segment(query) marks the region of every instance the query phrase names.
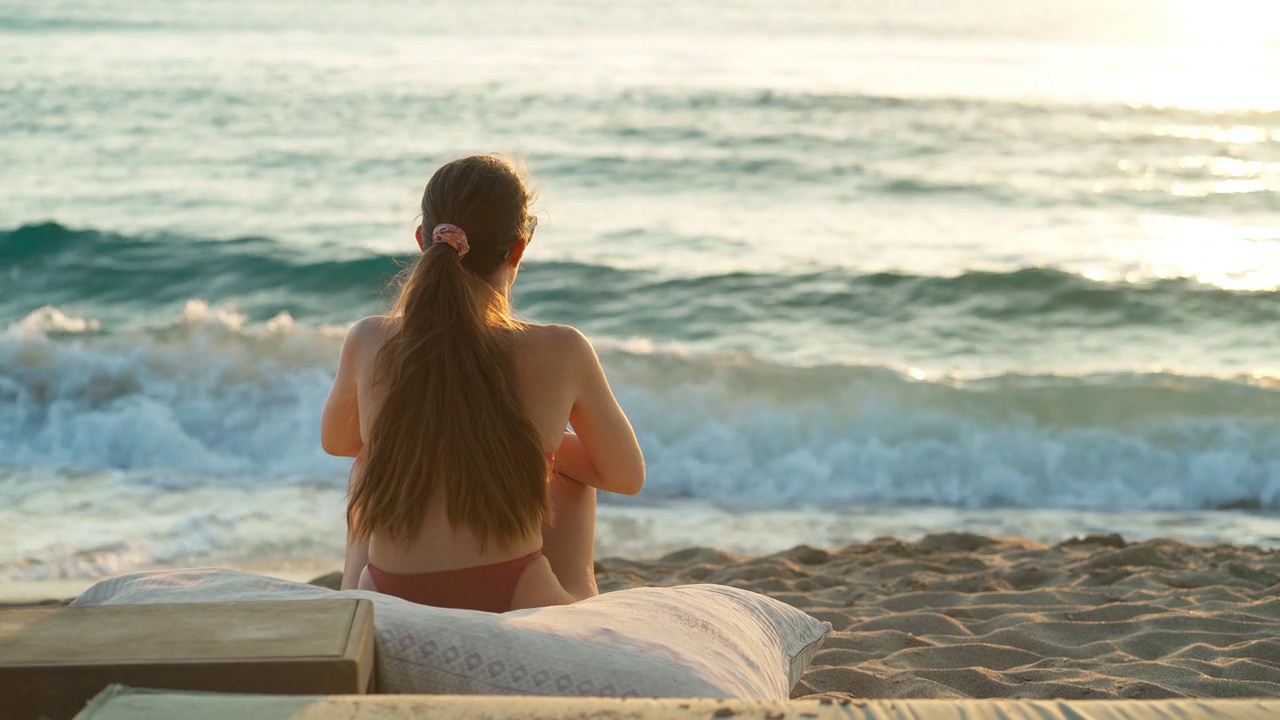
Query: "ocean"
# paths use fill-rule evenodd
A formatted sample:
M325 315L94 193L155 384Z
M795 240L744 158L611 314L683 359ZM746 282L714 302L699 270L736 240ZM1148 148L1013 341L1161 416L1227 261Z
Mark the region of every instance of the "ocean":
M655 2L632 6L595 0L501 2L167 0L0 2L0 580L88 578L151 567L203 564L306 572L340 567L347 462L321 452L317 424L347 326L387 307L387 281L409 259L422 185L440 163L471 152L501 151L521 160L538 191L539 227L515 290L515 309L530 321L575 324L594 341L649 461L643 494L602 499L597 554L652 557L693 544L747 554L952 530L1023 536L1049 542L1094 532L1280 547L1280 7L1247 2L918 0L910 3Z

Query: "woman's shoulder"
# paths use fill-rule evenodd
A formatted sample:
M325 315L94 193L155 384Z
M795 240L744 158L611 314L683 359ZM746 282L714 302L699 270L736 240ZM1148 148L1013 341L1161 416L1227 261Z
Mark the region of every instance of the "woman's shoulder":
M348 330L344 343L344 353L363 355L377 350L398 325L398 319L383 315L365 317L355 322Z
M579 329L568 325L549 324L545 325L526 323L517 341L516 355L520 364L537 368L541 371L558 375L576 376L598 364L595 353L589 340Z
M536 348L550 350L562 355L591 347L590 342L582 332L576 328L568 325L524 323L520 334L522 343Z
M383 337L388 331L398 324L398 319L383 315L365 316L352 324L347 333L347 342L366 342Z

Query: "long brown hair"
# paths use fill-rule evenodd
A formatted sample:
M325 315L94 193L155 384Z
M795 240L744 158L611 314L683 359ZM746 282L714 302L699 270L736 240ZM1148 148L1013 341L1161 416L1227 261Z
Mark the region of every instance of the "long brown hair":
M428 244L420 258L400 275L400 291L388 319L397 324L375 358L374 387L383 401L369 431L364 470L349 493L348 524L354 536L363 538L375 533L394 542L410 540L420 529L429 503L444 501L449 523L470 529L483 545L492 540L505 547L535 532L549 512L546 483L549 470L539 435L525 414L516 395L509 334L523 325L511 315L507 297L487 282L516 248L527 242L530 195L518 171L504 158L474 155L445 164L431 177L422 198L423 234L427 244L436 225L450 223L464 230L470 247L463 258L448 244Z

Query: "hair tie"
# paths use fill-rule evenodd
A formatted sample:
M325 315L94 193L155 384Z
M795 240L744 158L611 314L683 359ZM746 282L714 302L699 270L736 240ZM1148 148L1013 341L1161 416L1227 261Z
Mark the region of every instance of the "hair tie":
M436 226L432 233L432 244L447 244L457 252L459 259L463 258L469 250L469 243L465 232L460 228L451 224L443 223Z

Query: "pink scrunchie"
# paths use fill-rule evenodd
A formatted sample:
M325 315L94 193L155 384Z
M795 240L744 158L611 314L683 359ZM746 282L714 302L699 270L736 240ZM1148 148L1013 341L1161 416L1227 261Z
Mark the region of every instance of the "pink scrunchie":
M432 244L446 244L456 250L459 260L463 258L469 249L469 243L465 232L460 228L451 224L443 223L436 226L432 232Z

